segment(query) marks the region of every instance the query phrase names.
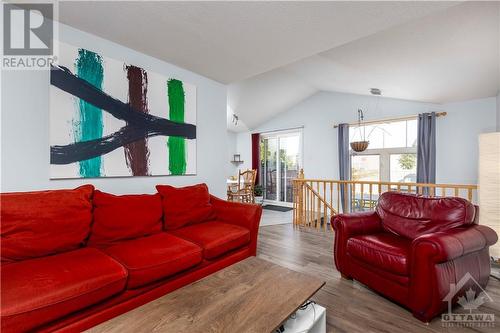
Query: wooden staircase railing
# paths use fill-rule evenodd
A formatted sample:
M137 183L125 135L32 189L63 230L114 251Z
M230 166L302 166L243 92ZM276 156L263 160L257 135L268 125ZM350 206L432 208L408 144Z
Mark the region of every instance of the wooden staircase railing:
M465 198L473 203L477 203L477 185L449 184L400 183L396 182L356 181L351 181L316 179L305 179L302 169L297 178L293 180L293 225L312 227L325 230L330 227L330 218L341 212L347 212L373 210L380 194L389 191L423 194L433 197L453 196Z

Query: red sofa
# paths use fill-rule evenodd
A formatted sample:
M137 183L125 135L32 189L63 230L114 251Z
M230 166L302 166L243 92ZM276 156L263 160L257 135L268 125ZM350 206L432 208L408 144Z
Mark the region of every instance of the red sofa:
M250 256L256 255L258 227L262 211L260 206L223 201L209 194L205 184L181 188L157 185L158 193L153 195L131 195L117 196L101 192L88 185L75 189L1 194L1 331L6 332L39 331L81 331L141 305Z
M414 316L422 321L427 322L447 309L447 303L443 301L450 290L450 284L457 283L468 271L483 288L487 285L490 271L489 247L497 242L497 234L487 226L477 225L477 212L475 206L466 200L459 198L431 198L393 192L388 192L381 195L375 211L349 214L341 214L332 218L335 234L334 255L335 265L344 278L357 280L387 297L411 310ZM477 287L468 283L466 287Z

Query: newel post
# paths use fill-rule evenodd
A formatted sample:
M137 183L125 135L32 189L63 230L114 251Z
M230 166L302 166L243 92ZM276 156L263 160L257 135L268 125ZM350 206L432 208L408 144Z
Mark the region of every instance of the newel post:
M303 183L304 176L304 172L303 168L301 168L297 177L298 181L297 180L298 207L297 218L297 222L298 226L303 224L304 210L304 197L303 199L304 191L304 187L303 189L304 181Z

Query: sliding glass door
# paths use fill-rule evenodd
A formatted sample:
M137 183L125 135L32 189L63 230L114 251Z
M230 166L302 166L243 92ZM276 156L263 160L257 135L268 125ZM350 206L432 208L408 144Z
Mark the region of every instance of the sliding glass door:
M302 165L302 138L301 131L295 130L291 131L284 131L265 134L261 135L261 183L264 189L264 199L269 202L273 203L288 204L293 202L293 189L292 180L297 177L299 171Z

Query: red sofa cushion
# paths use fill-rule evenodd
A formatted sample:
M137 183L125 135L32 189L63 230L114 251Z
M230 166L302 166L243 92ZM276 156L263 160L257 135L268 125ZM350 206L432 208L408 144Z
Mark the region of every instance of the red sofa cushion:
M124 265L128 269L129 276L127 284L127 288L131 289L136 288L163 278L165 278L192 267L198 264L202 261L202 249L197 245L185 240L163 232L151 236L130 240L104 249L102 250Z
M1 223L0 227L1 241L1 262L9 262L39 257L72 250L80 247L89 234L92 215L91 197L95 188L91 185L85 185L72 190L57 190L30 192L8 193L1 194L0 198L1 204Z
M398 236L390 233L379 233L377 234L357 236L350 238L347 242L347 253L353 257L361 261L378 268L398 275L409 276L409 256L411 244L410 240Z
M215 213L210 202L210 195L206 184L200 184L179 188L167 185L157 185L156 188L162 197L162 201L164 214L164 226L165 230L173 230L191 224L201 223L215 218Z
M380 196L376 210L382 221L382 225L385 230L410 239L414 239L424 234L442 231L446 231L456 227L468 225L474 223L475 215L475 208L473 204L462 198L449 197L441 198L431 198L412 194L408 194L393 192L386 192Z
M92 225L92 230L88 244L95 246L104 246L111 245L121 240L140 237L160 232L162 229L162 217L163 213L162 209L161 196L158 194L150 195L146 194L132 195L123 195L119 196L106 193L96 190L93 198L94 214L94 221Z
M113 259L100 251L92 248L85 248L51 256L2 265L1 274L1 308L2 330L9 331L25 331L51 321L105 299L123 290L125 286L127 274L125 268Z
M250 231L243 227L236 225L214 221L207 222L198 224L171 231L170 233L196 243L204 249L203 256L208 259L212 259L245 245L250 242Z

